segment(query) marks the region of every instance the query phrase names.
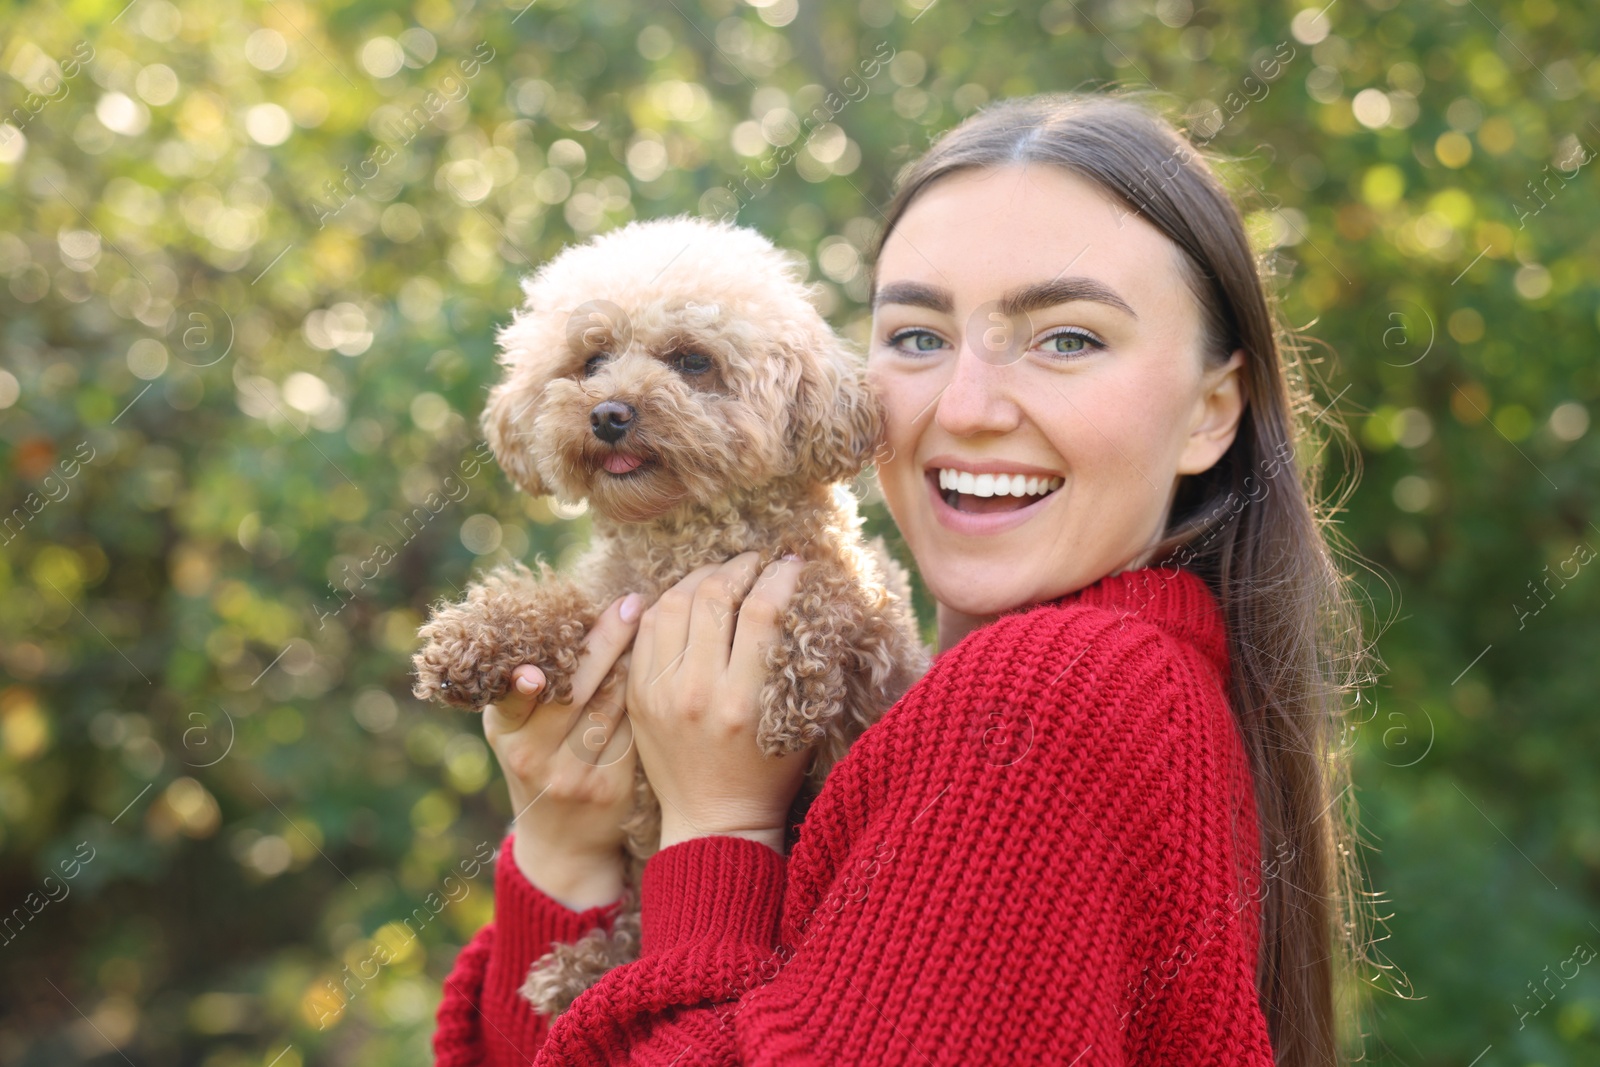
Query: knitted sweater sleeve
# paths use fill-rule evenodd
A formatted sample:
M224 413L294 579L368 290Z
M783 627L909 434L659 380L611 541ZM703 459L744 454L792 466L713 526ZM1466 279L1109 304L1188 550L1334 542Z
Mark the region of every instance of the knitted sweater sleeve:
M1231 717L1216 669L1157 629L1090 606L1004 616L948 652L837 768L810 812L790 859L743 838L701 838L675 844L650 859L642 888L643 956L605 976L553 1027L540 1064L930 1064L986 1062L1081 1064L1272 1064L1254 988L1254 913L1234 906L1240 865L1253 863L1253 815Z
M479 1067L530 1063L546 1039L549 1023L518 992L533 962L558 942L571 943L596 927L609 927L619 908L619 902L575 912L547 895L529 882L513 860L513 838L508 835L500 846L495 869L494 921L482 928L460 952L444 984L433 1040L436 1067Z

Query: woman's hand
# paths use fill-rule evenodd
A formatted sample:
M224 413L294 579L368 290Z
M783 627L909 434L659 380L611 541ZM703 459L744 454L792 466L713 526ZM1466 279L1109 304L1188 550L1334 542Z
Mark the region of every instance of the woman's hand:
M625 655L636 633L638 595L634 593L635 618L624 620L619 609L626 597L608 606L583 640L587 648L574 675L572 704L535 703L546 679L535 665L522 665L513 674L514 691L498 704L484 708L484 733L507 779L514 818L514 855L519 868L533 885L571 909L581 910L616 900L622 891L625 872L621 823L632 813L636 755L629 727L617 728L623 709L624 688L618 685L607 697L595 698L595 691L616 662Z
M766 647L779 638L785 609L798 584L802 561L785 558L758 572L758 553L748 551L720 565L708 565L691 572L642 614L633 648L626 703L643 767L662 805L662 848L699 835L736 835L762 841L782 853L788 812L813 754L805 751L769 759L756 745Z

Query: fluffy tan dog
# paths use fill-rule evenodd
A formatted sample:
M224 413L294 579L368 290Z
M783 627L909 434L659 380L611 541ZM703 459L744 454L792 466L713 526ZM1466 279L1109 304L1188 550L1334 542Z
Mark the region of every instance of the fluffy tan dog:
M570 704L582 638L604 608L625 592L640 591L648 604L692 570L755 549L762 565L791 551L806 561L778 641L768 649L757 742L766 754L817 749L789 822L794 826L848 747L926 670L905 573L877 540L864 542L856 500L847 483L867 465L880 443L882 412L860 365L815 309L794 265L759 233L723 223L682 217L633 223L562 252L524 283L527 304L499 334L504 377L491 391L481 422L501 467L528 493L589 504L592 544L565 574L537 560L537 576L520 564L500 568L470 587L461 603L438 606L420 634L424 646L415 658L417 695L475 709L503 698L518 664L535 663L548 678L543 699ZM638 877L659 844L661 810L640 769L628 831L628 893L611 935L599 930L536 961L521 992L552 1018L611 967L638 957ZM626 653L599 690L612 697L626 686Z

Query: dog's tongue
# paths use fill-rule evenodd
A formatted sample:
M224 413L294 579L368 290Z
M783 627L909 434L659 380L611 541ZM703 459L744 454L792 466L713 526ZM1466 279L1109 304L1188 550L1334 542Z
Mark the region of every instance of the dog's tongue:
M607 471L614 474L624 474L637 468L643 461L638 457L620 453L616 453L607 457L604 462L604 466Z

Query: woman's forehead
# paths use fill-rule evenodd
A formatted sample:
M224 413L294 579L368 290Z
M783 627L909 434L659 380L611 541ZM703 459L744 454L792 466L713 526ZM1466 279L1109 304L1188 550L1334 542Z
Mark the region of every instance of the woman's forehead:
M949 289L958 296L975 286L997 290L1042 283L1068 274L1094 279L1130 298L1137 292L1149 300L1166 300L1181 283L1178 249L1166 236L1117 199L1088 180L1059 166L1031 164L957 172L934 181L907 206L884 243L875 272L880 286L896 281L916 281Z

